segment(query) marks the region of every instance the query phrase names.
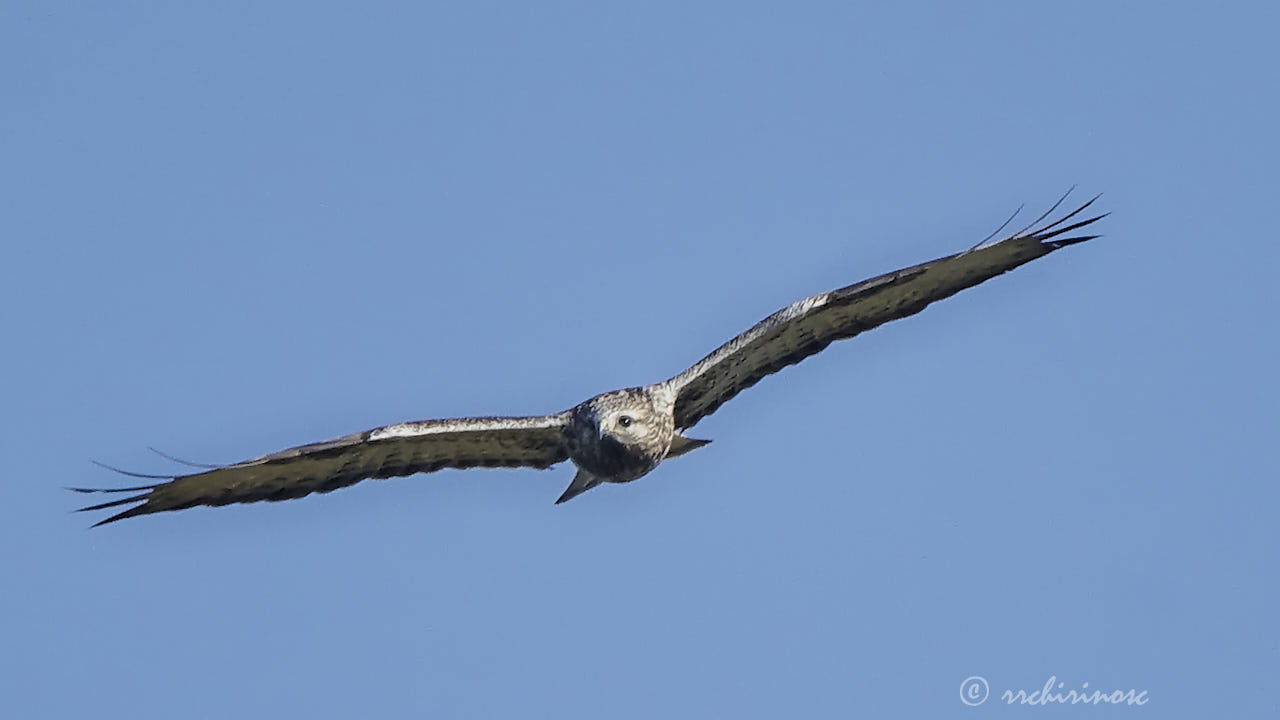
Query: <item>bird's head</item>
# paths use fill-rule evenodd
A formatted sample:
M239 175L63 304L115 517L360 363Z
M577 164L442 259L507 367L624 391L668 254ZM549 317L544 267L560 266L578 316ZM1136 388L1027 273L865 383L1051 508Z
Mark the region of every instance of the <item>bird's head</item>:
M576 419L581 423L583 432L593 435L596 441L612 439L629 448L655 449L660 445L664 453L672 432L670 412L663 413L652 395L637 387L601 394L582 404L575 412Z

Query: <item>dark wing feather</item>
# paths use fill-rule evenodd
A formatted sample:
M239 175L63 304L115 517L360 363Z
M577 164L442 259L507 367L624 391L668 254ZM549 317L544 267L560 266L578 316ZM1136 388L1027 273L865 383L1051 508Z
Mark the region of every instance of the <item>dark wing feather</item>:
M283 500L336 490L368 478L386 478L450 468L493 467L523 467L546 468L567 458L561 435L568 418L568 412L549 416L509 418L468 418L424 421L387 426L318 443L304 445L243 462L188 475L174 477L168 482L147 486L111 490L75 489L81 492L146 492L80 510L97 510L135 502L143 503L96 524L103 524L134 516L196 506Z
M965 252L895 271L843 288L810 297L782 309L720 347L688 369L665 382L676 392L675 427L685 429L715 411L719 406L764 377L820 351L834 341L849 338L883 324L916 313L935 302L1068 245L1092 239L1097 235L1062 237L1105 216L1101 215L1067 224L1093 203L1096 198L1051 224L1026 229L998 242L980 245Z

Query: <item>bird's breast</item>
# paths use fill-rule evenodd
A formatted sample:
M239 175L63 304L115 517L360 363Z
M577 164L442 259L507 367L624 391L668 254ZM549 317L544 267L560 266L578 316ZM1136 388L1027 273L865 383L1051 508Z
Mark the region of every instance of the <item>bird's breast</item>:
M617 439L606 435L602 437L579 437L569 443L569 456L578 466L607 481L617 483L635 480L652 470L662 458L642 448L630 447Z

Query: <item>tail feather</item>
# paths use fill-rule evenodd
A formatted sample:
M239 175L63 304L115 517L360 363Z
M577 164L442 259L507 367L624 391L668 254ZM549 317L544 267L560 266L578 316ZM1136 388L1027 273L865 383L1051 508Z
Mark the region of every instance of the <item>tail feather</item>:
M560 497L556 500L555 504L561 504L594 487L600 484L603 480L583 469L578 469L571 483Z
M669 459L678 457L708 444L712 441L686 437L677 433L674 437L665 459Z

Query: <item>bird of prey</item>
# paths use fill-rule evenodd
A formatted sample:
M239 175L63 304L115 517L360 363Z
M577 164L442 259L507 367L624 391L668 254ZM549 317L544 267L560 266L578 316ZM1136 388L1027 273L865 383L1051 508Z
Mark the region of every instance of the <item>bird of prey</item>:
M1046 219L1064 202L1066 195L1029 226L997 241L985 240L968 250L800 300L767 317L677 375L657 383L602 393L562 412L542 416L439 419L391 425L180 476L131 475L167 481L138 487L107 489L71 488L82 493L137 493L81 509L89 511L139 503L96 524L100 525L140 515L193 507L291 499L348 486L368 478L385 478L433 472L443 468L516 467L546 468L569 459L577 466L577 472L557 503L565 502L602 483L626 483L644 476L666 459L677 457L709 443L682 433L759 380L822 350L832 343L918 312L930 304L1059 249L1099 236L1072 234L1106 215L1078 219L1097 197L1053 222Z

